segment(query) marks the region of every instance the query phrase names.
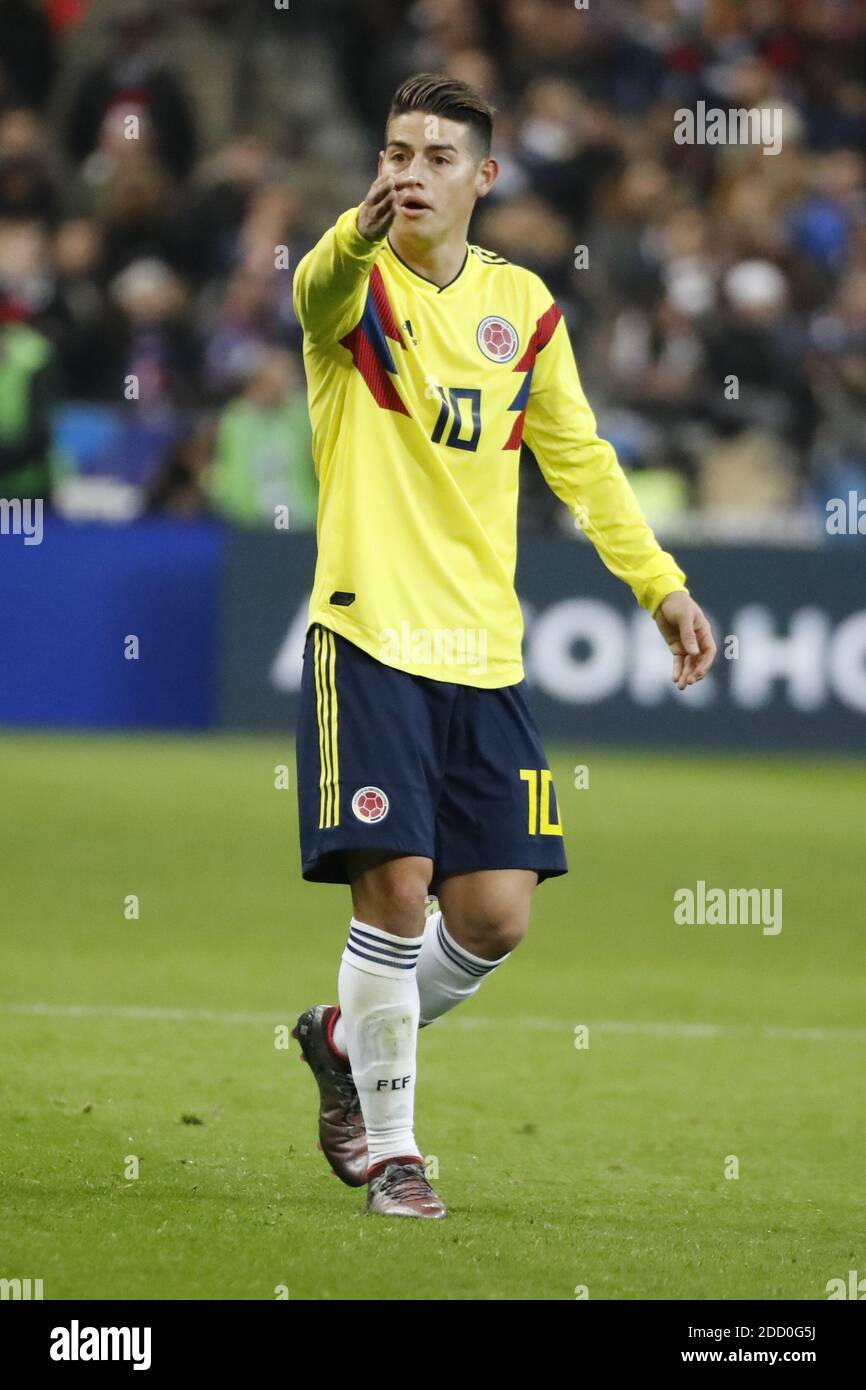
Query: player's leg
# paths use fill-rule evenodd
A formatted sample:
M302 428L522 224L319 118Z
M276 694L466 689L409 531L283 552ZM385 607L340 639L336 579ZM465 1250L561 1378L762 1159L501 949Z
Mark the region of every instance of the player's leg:
M382 930L409 939L419 936L423 929L426 897L433 870L432 859L408 855L396 857L388 851L349 851L345 857L354 910L357 916Z
M440 1016L476 994L481 985L508 957L524 937L529 925L532 896L539 879L535 870L499 869L452 875L440 883L438 889L439 908L426 919L423 945L417 967L421 1027L427 1026Z
M414 1104L419 1003L415 970L424 927L424 908L433 866L430 859L415 856L395 857L353 851L345 857L352 890L353 914L339 972L338 987L341 1014L335 1030L335 1042L347 1052L364 1115L370 1169L389 1158L420 1159L414 1135Z
M334 1038L346 1048L365 1121L368 1151L368 1210L388 1215L442 1218L446 1209L427 1182L414 1133L414 1113L419 1005L415 968L423 934L425 903L433 868L432 859L416 856L394 857L366 852L350 852L345 857L352 890L353 916L338 978L340 1013Z
M523 684L494 690L462 688L449 732L445 780L438 807L434 883L440 909L428 918L417 969L421 1026L425 1026L476 993L480 986L505 960L527 931L534 888L542 879L566 872L563 837L552 779Z
M311 1063L320 1089L320 1143L337 1174L354 1186L368 1180L370 1164L412 1158L423 1178L412 1129L418 1003L414 969L421 937L435 841L433 795L451 695L447 689L387 667L333 633L313 628L305 652L298 734L298 783L303 873L307 879L352 884L353 912L339 975L340 1006L318 1005L301 1016L296 1030L305 1055ZM419 1182L397 1174L413 1209L401 1210L397 1201L373 1209L408 1215L444 1215L444 1210L419 1209Z

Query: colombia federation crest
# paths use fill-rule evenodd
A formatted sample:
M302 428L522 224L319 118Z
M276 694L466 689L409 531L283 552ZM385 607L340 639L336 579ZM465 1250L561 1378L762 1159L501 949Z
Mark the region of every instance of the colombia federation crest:
M519 343L517 331L510 322L499 316L488 316L480 322L477 332L477 343L484 356L494 362L506 363L512 360L517 354Z

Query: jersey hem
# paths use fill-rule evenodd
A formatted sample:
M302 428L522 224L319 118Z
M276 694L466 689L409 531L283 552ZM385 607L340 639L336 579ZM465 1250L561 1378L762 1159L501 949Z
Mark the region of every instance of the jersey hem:
M382 665L430 680L482 689L500 689L519 684L526 678L522 661L492 663L495 669L478 676L469 671L455 675L455 666L444 667L388 660L382 656L382 642L379 637L352 623L340 621L338 615L331 611L310 611L305 636L311 627L318 624L332 631L362 650Z

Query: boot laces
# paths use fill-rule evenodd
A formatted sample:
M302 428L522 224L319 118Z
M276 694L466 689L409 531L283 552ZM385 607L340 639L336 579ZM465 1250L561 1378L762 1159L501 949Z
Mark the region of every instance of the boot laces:
M391 1164L385 1171L386 1182L396 1198L403 1200L429 1197L431 1193L430 1186L419 1164L405 1163L407 1164Z

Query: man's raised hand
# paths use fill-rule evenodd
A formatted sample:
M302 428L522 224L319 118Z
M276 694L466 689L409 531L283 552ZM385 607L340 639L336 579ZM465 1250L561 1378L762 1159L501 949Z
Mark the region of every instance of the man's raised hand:
M371 242L381 240L387 233L394 219L397 208L394 176L384 175L374 181L358 213L357 222L358 230L363 237Z

